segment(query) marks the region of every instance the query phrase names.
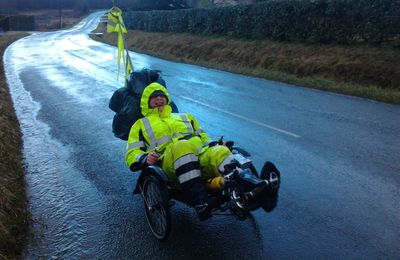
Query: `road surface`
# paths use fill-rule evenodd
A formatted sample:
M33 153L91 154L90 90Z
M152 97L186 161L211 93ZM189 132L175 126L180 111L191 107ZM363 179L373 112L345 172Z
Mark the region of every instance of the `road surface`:
M400 107L368 100L325 92L189 65L172 62L137 53L131 53L135 69L148 68L161 70L170 92L180 111L193 113L212 138L217 139L222 135L250 152L258 170L266 160L273 161L282 172L282 182L278 206L272 213L266 214L260 210L254 212L252 219L241 222L230 216L216 216L205 222L199 222L190 208L178 203L172 209L172 232L168 242L160 243L151 235L146 222L141 197L131 195L137 176L131 173L124 163L125 142L114 137L111 131L113 112L108 109L108 101L114 91L123 84L123 80L117 81L116 48L91 40L88 35L97 25L102 13L94 13L70 30L35 34L18 41L8 48L4 60L9 85L23 133L27 188L34 235L24 251L24 259L36 258L163 259L255 259L320 258L355 259L398 258L400 254L400 175Z

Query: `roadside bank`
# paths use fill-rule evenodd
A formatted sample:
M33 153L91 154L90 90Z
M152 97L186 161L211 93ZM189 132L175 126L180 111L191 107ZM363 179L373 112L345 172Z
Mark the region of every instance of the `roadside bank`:
M19 123L17 118L15 112L4 72L3 59L0 64L0 166L0 259L19 259L26 240L29 238L29 213L27 209L27 200L25 190L24 170L22 149L23 145L22 136ZM59 28L58 18L56 10L41 10L37 11L27 12L23 14L33 15L38 18L36 21L36 29L41 31L54 30ZM15 41L30 34L23 32L2 32L0 35L0 54L2 58L6 48ZM63 28L68 28L78 23L86 14L69 11L63 11Z
M252 41L242 40L225 37L215 37L184 34L154 33L141 31L129 31L124 40L130 50L155 56L165 59L204 66L257 77L308 87L350 95L396 104L400 104L400 50L394 49L362 46L312 45L266 41ZM117 41L115 34L97 34L91 35L92 39L115 45ZM95 32L102 32L102 23Z
M0 254L0 259L12 259L19 258L22 248L27 237L29 213L27 211L27 200L25 192L24 171L22 149L22 136L19 123L14 110L12 101L4 72L3 60L0 64L0 159ZM0 36L0 54L2 58L6 48L13 42L29 34L23 33L8 33Z

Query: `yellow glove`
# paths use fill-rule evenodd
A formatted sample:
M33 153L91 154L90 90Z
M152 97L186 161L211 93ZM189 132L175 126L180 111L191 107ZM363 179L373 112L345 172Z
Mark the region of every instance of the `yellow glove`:
M224 187L225 185L225 181L223 177L219 176L219 177L212 178L208 180L206 185L207 185L208 188L213 189L220 189Z

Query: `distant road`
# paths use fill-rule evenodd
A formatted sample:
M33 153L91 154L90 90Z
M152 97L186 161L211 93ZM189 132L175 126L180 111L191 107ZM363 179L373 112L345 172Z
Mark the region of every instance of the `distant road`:
M278 206L270 215L258 210L254 214L254 219L241 222L230 216L216 216L205 222L198 221L191 209L178 203L172 209L173 226L170 240L161 244L152 237L146 222L141 197L131 195L137 176L129 172L124 163L125 142L114 137L111 131L113 113L108 108L108 101L115 89L123 84L123 75L117 83L116 48L91 40L87 35L98 23L101 13L94 13L70 30L45 33L38 33L17 41L7 50L4 59L9 84L24 136L27 189L35 234L25 251L24 259L36 258L159 259L328 259L396 259L400 254L400 174L400 107L358 98L324 92L190 65L175 63L136 53L131 53L136 70L143 67L161 70L174 100L182 112L189 112L196 115L204 129L216 140L222 135L250 152L255 164L259 170L266 159L273 161L281 169L283 179Z

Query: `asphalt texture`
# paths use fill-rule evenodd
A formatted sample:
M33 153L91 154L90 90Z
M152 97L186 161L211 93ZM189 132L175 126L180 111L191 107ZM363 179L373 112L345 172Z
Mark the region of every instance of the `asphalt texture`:
M266 160L274 162L281 171L282 179L278 205L274 211L268 214L260 210L255 211L252 218L242 222L230 216L216 216L204 222L199 221L191 209L179 203L172 207L172 231L168 241L160 243L152 235L146 221L141 197L131 195L138 176L130 172L124 162L125 142L114 137L111 131L113 112L108 109L108 101L114 91L123 85L123 74L117 82L116 48L90 40L87 34L97 26L102 13L94 13L72 29L48 33L38 33L15 42L5 53L4 60L9 86L23 133L27 188L34 235L24 251L24 258L170 259L285 259L289 258L394 259L400 256L400 188L400 107L368 100L325 92L189 65L172 62L136 53L131 53L135 69L148 68L161 70L171 95L181 112L193 113L212 138L218 139L221 135L249 151L258 170Z

